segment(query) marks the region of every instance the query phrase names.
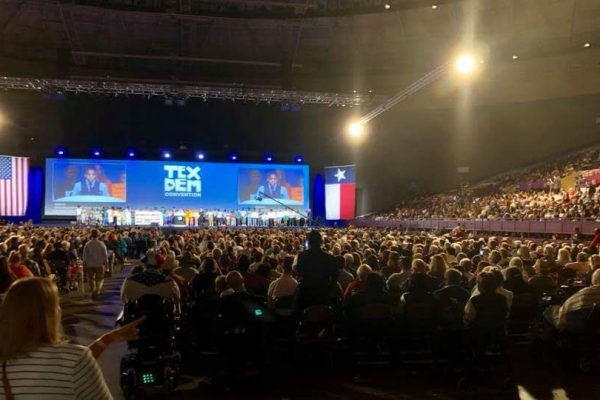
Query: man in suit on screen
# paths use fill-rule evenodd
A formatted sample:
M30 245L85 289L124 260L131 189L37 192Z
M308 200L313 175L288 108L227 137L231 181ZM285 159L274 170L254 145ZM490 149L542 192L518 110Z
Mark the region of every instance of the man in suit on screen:
M93 167L87 167L84 172L84 178L74 184L71 196L86 196L90 195L99 196L103 196L110 197L107 186L103 183L97 179L96 169Z
M277 174L274 172L270 172L267 177L267 184L259 187L257 194L257 197L262 197L263 192L267 197L271 197L277 199L289 199L288 191L279 181Z

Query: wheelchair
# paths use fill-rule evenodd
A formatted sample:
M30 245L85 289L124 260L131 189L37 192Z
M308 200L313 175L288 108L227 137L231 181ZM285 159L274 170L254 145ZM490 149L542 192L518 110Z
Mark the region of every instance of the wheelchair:
M126 324L146 315L146 319L139 327L139 340L128 342L128 353L122 358L120 366L120 385L125 398L131 399L144 393L161 392L170 392L174 390L178 383L181 373L181 356L178 350L176 337L179 329L179 317L172 302L165 300L157 295L145 295L134 301L126 303L121 317L116 323L121 324Z
M600 344L597 343L600 336L600 304L593 304L592 306L583 308L579 310L570 312L567 316L567 328L562 332L557 332L551 327L546 324L546 340L550 340L550 345L567 364L573 366L583 374L599 373L600 369Z
M66 294L71 291L68 276L69 265L61 260L50 260L49 262L51 270L51 273L55 275L56 284L61 294Z

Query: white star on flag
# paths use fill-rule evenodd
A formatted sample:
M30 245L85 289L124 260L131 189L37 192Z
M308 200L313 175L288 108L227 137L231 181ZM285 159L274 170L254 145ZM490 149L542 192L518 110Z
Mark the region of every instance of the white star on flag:
M338 182L339 182L343 179L346 179L345 175L346 171L347 170L342 170L338 168L337 171L337 172L334 176L336 177Z

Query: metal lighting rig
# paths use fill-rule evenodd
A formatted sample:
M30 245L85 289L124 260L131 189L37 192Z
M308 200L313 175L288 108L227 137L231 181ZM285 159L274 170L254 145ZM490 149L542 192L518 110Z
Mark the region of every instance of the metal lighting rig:
M261 103L281 103L321 105L341 107L351 107L369 104L378 100L372 93L351 93L353 94L257 88L250 88L241 86L233 87L223 87L203 86L191 84L130 82L110 80L110 78L103 80L26 78L18 77L0 76L0 89L9 90L26 90L55 95L78 94L125 96L143 96L147 98L157 97L187 100L191 99L235 101Z

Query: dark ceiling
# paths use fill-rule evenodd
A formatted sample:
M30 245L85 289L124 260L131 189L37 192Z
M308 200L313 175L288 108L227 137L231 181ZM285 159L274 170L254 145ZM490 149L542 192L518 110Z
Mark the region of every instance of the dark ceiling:
M531 73L564 74L597 67L598 53L593 46L584 55L584 42L600 44L600 2L596 0L545 0L389 1L390 10L383 9L384 1L283 0L273 1L251 0L220 1L214 0L77 0L73 1L3 0L0 4L0 70L7 75L58 77L101 77L169 80L295 88L328 91L376 90L381 93L393 93L449 58L457 49L465 45L478 49L494 75L508 68L513 76L521 75L526 82ZM519 54L519 66L514 68L512 54ZM352 14L329 17L327 13ZM278 9L291 13L282 15Z

